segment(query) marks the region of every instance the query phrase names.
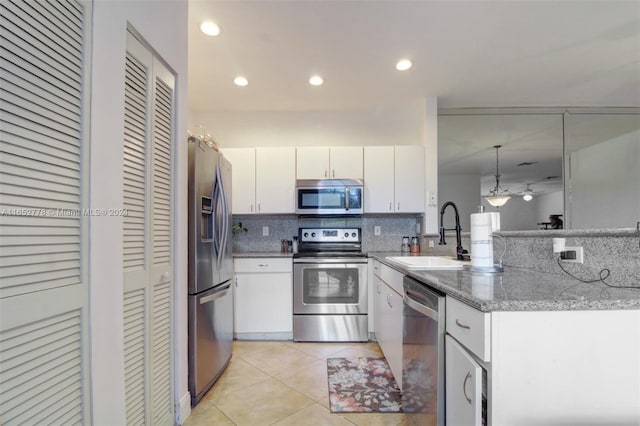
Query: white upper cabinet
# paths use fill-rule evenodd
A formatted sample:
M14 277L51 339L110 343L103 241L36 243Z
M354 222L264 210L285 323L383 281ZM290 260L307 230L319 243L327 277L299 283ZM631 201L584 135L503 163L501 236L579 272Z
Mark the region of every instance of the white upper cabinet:
M257 213L295 213L295 168L296 160L294 147L272 147L268 148L256 148L256 193Z
M395 146L394 164L395 178L394 182L395 196L395 212L400 213L424 212L425 208L425 166L424 147L416 145L414 146Z
M345 146L343 147L298 147L296 151L297 162L296 173L296 179L322 179L326 178L345 179L363 179L363 147L359 146Z
M271 213L295 213L295 147L270 147L268 148L222 148L223 155L232 163L232 214Z
M222 148L223 155L232 163L232 214L248 214L256 212L255 201L256 203L256 159L255 148Z
M365 192L364 207L365 213L424 213L425 195L424 168L424 150L423 146L414 146L370 146L364 147L364 176Z
M370 213L394 213L394 146L366 146L364 149L364 186L365 190L364 199L364 211Z

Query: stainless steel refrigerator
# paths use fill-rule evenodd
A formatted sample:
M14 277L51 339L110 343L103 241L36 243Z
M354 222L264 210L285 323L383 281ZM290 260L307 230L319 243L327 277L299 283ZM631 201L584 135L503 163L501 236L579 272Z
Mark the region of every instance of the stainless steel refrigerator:
M188 183L189 233L188 254L189 258L188 277L188 293L189 317L188 321L189 363L189 388L193 405L197 404L226 368L232 354L233 320L232 275L233 271L231 225L231 163L205 142L190 137L188 153L189 174Z

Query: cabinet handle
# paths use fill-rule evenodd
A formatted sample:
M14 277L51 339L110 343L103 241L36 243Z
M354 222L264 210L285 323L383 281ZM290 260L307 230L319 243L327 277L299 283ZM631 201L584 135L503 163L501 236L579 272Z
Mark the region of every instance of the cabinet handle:
M463 382L463 393L465 398L469 404L472 404L472 399L467 396L466 390L466 386L468 379L470 379L472 376L471 372L468 372Z
M335 170L336 169L332 170L332 177L336 178L335 177Z
M259 267L267 267L270 265L266 264L258 264Z
M261 211L261 205L262 204L258 203L258 211Z
M254 205L252 204L250 204L250 211L253 212L254 210Z
M389 202L389 211L392 211L392 202Z
M379 281L377 284L377 293L380 294L381 292L381 284Z
M456 325L464 329L470 330L471 328L471 327L463 323L461 323L459 319L456 319L455 324L456 322Z
M234 280L235 284L236 289L238 286L238 281L236 276Z
M397 211L400 211L400 202L398 202L397 209Z
M391 302L392 296L391 292L390 294L389 292L387 295L387 302L390 308L392 308L393 307Z
M325 168L324 175L325 179L327 176L327 171Z

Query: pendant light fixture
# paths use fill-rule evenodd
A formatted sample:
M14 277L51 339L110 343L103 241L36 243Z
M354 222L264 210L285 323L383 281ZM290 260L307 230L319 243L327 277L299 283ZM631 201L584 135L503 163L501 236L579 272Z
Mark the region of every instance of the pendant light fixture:
M496 172L495 176L496 180L496 185L489 193L485 198L488 203L495 207L500 207L504 205L511 198L510 193L506 190L501 188L500 183L499 163L498 158L498 151L501 145L496 145L492 147L496 149Z

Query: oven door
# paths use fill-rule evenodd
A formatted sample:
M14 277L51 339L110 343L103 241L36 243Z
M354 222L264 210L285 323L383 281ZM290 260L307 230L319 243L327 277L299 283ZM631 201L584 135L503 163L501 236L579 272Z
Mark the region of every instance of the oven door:
M367 314L367 275L366 271L367 265L365 258L360 262L353 259L316 258L296 259L293 265L293 306L294 314Z

